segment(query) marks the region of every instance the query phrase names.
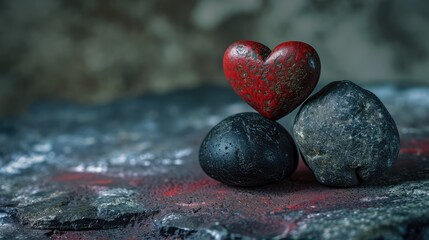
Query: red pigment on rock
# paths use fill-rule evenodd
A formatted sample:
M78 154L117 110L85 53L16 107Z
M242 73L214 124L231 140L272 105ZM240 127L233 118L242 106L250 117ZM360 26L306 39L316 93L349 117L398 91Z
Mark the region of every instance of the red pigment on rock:
M62 182L74 183L92 185L110 185L115 182L114 179L109 177L98 174L92 173L64 173L58 175L54 177L54 180Z
M219 185L219 183L213 180L209 179L202 179L195 182L185 182L179 185L173 185L169 186L164 190L163 191L163 195L166 197L172 197L180 194L193 193L197 192L206 187L215 185Z
M302 42L293 41L281 43L271 51L269 48L262 44L251 41L240 41L230 45L224 54L223 61L223 67L225 76L236 93L263 116L273 120L276 120L286 115L300 105L310 94L316 85L319 79L321 67L319 57L314 48L307 44Z
M402 142L401 145L400 153L404 154L419 155L429 156L429 138L417 139L413 138Z

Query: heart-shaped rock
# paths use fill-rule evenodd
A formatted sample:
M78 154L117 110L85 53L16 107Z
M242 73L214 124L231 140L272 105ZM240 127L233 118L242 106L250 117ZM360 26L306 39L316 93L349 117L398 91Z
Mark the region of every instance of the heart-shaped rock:
M237 94L262 115L267 118L272 120L276 120L286 115L300 105L310 94L317 84L321 70L319 57L314 48L307 44L302 42L294 41L285 42L280 44L271 51L267 46L253 41L239 41L230 45L225 52L223 59L223 65L224 73L230 84Z

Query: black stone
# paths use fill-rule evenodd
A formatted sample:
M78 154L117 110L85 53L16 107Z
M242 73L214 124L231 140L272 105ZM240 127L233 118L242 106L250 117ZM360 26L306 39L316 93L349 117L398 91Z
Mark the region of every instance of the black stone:
M199 154L200 165L205 172L213 178L226 184L236 186L256 186L278 181L282 180L292 174L297 167L298 157L296 146L292 138L285 128L274 121L269 120L256 113L240 113L227 118L214 127L208 134L202 143Z
M331 186L355 186L385 172L391 167L399 152L400 144L399 135L395 122L381 101L372 93L349 81L338 81L329 84L305 102L298 113L293 127L294 135L304 160L319 182Z
M381 99L394 118L401 136L401 152L390 171L380 178L358 188L326 188L314 179L310 170L301 164L292 176L282 182L258 188L233 188L210 179L201 169L198 159L198 153L202 139L217 123L230 115L253 110L237 96L231 88L209 86L160 94L152 94L96 106L80 105L53 101L36 103L24 115L0 119L0 239L182 239L429 239L429 127L429 86L381 84L367 87ZM295 114L289 114L277 122L291 130Z

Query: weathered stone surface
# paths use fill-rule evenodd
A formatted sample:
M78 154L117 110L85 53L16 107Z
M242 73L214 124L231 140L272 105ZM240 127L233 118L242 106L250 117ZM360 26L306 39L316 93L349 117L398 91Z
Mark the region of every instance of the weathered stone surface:
M298 162L298 155L296 146L291 136L286 129L276 122L268 119L257 113L239 113L223 120L213 128L202 142L199 153L199 161L202 168L208 175L217 180L229 185L236 186L259 186L282 180L292 174L296 169Z
M226 49L223 59L223 68L225 76L231 86L238 95L264 117L273 120L277 120L283 117L296 108L309 96L316 86L319 80L321 68L320 59L315 49L307 43L296 41L291 41L280 43L272 49L260 43L252 41L238 41L233 43Z
M398 159L389 170L371 183L354 188L329 188L319 184L301 161L292 177L281 182L257 188L237 188L229 187L210 178L201 169L198 162L198 152L201 142L212 127L228 116L252 110L229 89L208 87L162 95L156 95L119 101L99 106L82 106L56 102L45 102L34 106L24 115L18 118L0 120L0 239L46 239L50 238L87 239L158 239L164 237L186 236L192 239L213 239L227 237L290 239L346 239L373 236L426 239L428 234L429 204L427 200L429 179L429 88L405 87L386 85L370 88L383 102L396 121L401 137L401 149ZM98 222L108 222L109 229L87 229L88 225ZM292 126L294 112L279 122L289 130ZM127 214L142 216L130 220ZM80 219L88 224L81 224Z
M32 228L39 229L70 230L100 229L117 228L117 227L131 225L157 212L154 210L149 210L136 201L135 191L119 188L113 188L111 189L100 189L95 196L92 192L84 189L78 192L52 191L32 191L28 196L25 191L14 200L20 204L17 207L17 215L22 224L31 226Z
M331 186L341 186L345 187L358 185L369 180L373 177L389 170L398 156L400 145L399 134L395 122L381 101L372 93L349 81L340 81L331 83L308 99L302 106L295 119L293 130L295 138L300 149L303 159L312 171L319 182Z

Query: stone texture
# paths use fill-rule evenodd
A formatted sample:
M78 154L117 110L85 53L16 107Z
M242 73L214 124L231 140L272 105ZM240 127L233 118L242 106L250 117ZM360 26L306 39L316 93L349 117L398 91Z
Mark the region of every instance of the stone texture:
M322 183L331 186L339 186L346 187L358 185L390 169L398 155L400 146L399 134L395 122L381 101L372 93L349 81L339 81L331 83L308 99L302 106L295 119L293 132L303 158L308 167L313 171L317 180Z
M209 176L228 185L237 186L259 186L274 182L280 181L291 175L296 169L298 162L298 154L296 146L291 136L286 129L276 122L269 120L257 113L239 113L225 119L215 126L208 134L202 142L199 153L199 161L202 168Z
M20 203L17 206L17 215L22 224L38 229L71 230L105 229L131 225L156 213L156 210L145 209L143 205L135 201L135 193L131 190L119 188L113 188L109 189L101 189L94 194L84 189L78 192L67 192L59 190L43 191L30 191L30 195L25 194L29 192L23 192L13 200Z
M427 198L429 191L429 114L429 89L410 86L406 88L392 85L367 88L381 98L397 123L401 138L401 152L389 172L384 172L374 182L355 188L330 188L319 184L301 161L292 177L281 182L257 188L232 188L211 179L199 168L198 153L201 142L212 127L228 116L252 110L228 88L208 87L159 95L130 98L104 105L88 106L57 102L43 102L34 106L22 117L0 119L0 239L150 239L186 237L192 239L252 238L297 239L366 239L371 237L424 239L428 237L429 205ZM293 113L279 122L288 129L292 129ZM108 227L101 226L100 222L107 222Z
M225 77L238 95L264 117L273 120L277 120L285 116L299 106L309 96L316 86L319 80L321 68L319 56L313 47L305 43L297 41L290 41L281 43L272 49L260 43L252 41L239 41L230 45L224 53L223 62L223 66Z

